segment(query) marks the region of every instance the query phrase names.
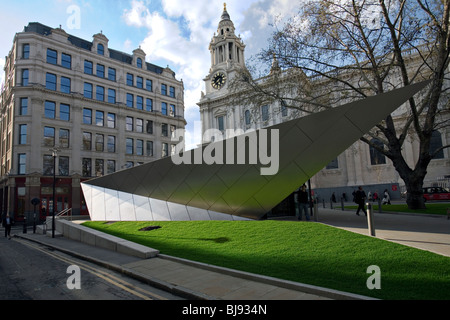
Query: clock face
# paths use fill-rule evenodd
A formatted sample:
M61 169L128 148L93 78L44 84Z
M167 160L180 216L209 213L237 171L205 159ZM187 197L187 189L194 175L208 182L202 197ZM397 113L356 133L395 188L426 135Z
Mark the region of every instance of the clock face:
M226 77L224 73L220 72L216 72L213 77L211 82L214 89L219 89L224 85L226 81Z

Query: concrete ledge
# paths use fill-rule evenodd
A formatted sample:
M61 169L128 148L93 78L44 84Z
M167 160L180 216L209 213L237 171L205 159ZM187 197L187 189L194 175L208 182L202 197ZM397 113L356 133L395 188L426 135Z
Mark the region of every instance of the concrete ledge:
M146 259L154 257L158 255L159 251L145 246L110 235L104 233L96 230L91 229L69 221L61 219L57 219L55 223L56 231L60 232L65 237L69 239L81 242L86 244L121 253L128 255Z

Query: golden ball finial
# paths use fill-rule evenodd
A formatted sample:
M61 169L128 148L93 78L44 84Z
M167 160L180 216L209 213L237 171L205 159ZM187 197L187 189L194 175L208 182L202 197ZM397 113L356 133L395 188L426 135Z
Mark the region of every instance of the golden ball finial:
M224 11L226 11L226 3L224 3Z

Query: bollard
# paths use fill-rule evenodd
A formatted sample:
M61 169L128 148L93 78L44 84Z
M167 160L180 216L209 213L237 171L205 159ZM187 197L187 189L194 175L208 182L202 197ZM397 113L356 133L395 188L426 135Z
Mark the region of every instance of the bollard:
M379 196L378 201L378 207L379 213L382 213L382 206L381 199Z
M26 216L24 216L23 231L24 234L27 233L27 224L26 219L27 221Z
M314 204L314 214L313 218L314 216L314 221L316 221L317 223L318 219L318 204L316 201Z
M344 211L344 199L345 198L341 197L341 203L342 211Z
M372 210L372 206L370 203L366 203L367 207L367 214L368 226L370 235L375 237L375 229L373 223L373 218L372 214L373 214Z

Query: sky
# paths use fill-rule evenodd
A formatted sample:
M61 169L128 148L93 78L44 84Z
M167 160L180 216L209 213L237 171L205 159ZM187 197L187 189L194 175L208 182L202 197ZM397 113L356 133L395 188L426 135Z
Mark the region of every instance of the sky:
M0 0L0 61L0 84L4 81L4 66L5 58L11 49L15 33L21 32L29 22L38 22L54 28L61 26L67 33L91 41L94 34L101 32L109 39L109 47L129 54L140 45L146 54L146 61L162 67L169 67L176 73L177 80L183 80L185 92L184 99L188 150L200 141L200 113L196 103L200 100L201 92L205 90L203 78L208 74L210 66L210 53L208 47L212 37L217 29L223 9L224 0L64 0L26 0L8 1ZM272 31L271 25L276 19L289 17L302 0L225 0L228 12L236 28L236 33L240 35L246 45L245 57L248 60L266 46Z

